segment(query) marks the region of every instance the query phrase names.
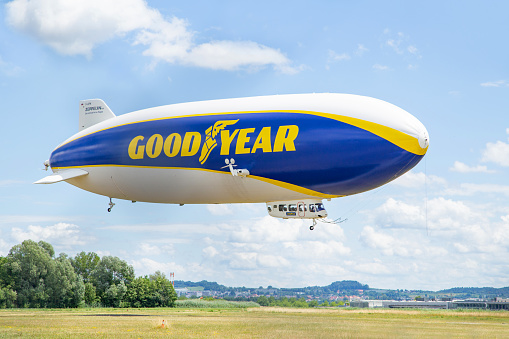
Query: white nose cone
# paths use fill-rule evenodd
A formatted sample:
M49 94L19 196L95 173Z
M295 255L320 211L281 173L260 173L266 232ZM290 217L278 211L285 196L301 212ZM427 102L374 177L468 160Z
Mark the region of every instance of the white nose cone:
M429 136L426 128L419 133L418 140L419 144L421 148L426 149L429 145Z

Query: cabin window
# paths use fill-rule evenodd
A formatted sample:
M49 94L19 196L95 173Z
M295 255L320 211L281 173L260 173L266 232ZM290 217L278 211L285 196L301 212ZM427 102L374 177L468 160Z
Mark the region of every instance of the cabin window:
M300 212L308 211L307 210L307 208L305 204L299 204L298 207Z
M272 210L271 206L266 207L268 208L268 211L269 213L273 211Z
M296 210L297 212L297 205L295 204L290 204L289 207L289 211L295 212Z
M279 206L279 211L284 212L288 211L287 210L287 206L282 204L280 205Z

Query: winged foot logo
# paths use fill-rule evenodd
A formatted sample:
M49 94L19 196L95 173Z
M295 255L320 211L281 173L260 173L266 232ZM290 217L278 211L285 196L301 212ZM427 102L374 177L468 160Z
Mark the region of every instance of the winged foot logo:
M134 160L142 160L146 158L157 158L161 156L172 158L177 156L184 157L196 156L201 148L201 152L198 161L203 165L220 141L220 155L228 156L232 154L250 154L260 152L264 153L290 151L296 151L295 141L299 133L299 127L295 125L286 125L278 126L276 134L272 136L272 126L258 128L228 129L237 123L240 119L235 120L219 120L205 130L204 139L201 133L192 131L182 134L174 132L168 135L154 134L148 137L141 135L135 137L130 141L127 152L130 158Z

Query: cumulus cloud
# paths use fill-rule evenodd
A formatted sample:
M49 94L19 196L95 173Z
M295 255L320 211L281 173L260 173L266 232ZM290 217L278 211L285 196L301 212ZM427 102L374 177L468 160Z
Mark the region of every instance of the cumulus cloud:
M494 173L494 171L492 170L488 170L487 166L478 165L474 167L469 166L461 162L457 161L455 161L453 166L449 169L454 172L465 173Z
M208 204L206 208L213 215L221 216L233 214L233 210L231 206L232 205L224 204Z
M444 179L435 175L427 175L423 172L419 172L409 171L403 175L392 182L391 184L407 188L416 188L421 187L427 184L434 187L444 187L447 185L447 181Z
M184 275L189 271L186 268L173 262L159 262L155 260L147 258L140 258L142 259L130 261L130 263L135 270L136 274L140 276L152 274L157 271L162 271L168 278L170 272L178 272L182 275Z
M7 22L14 28L34 37L63 55L84 55L91 58L93 49L98 45L114 38L123 37L131 40L133 45L140 45L146 47L142 54L152 58L154 67L158 62L163 62L220 70L232 71L244 69L255 70L269 66L280 72L288 74L296 73L300 70L291 66L291 62L281 51L250 41L213 41L201 44L195 44L195 33L188 29L189 23L184 19L175 17L166 18L156 9L149 7L144 0L123 0L121 7L116 0L84 0L71 2L62 0L13 0L6 5Z
M45 227L34 225L27 226L27 230L17 227L12 228L11 237L19 243L27 239L38 241L42 240L57 246L68 247L74 245L83 245L87 243L84 238L80 233L79 226L73 224L63 223L58 223L54 225Z
M482 155L482 161L487 162L492 162L505 167L509 167L509 143L501 141L497 141L496 143L487 143ZM509 133L509 128L505 130L508 135Z

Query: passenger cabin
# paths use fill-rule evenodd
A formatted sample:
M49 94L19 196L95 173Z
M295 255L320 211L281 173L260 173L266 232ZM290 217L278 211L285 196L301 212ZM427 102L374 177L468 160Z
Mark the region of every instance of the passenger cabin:
M270 216L280 218L287 219L291 218L304 219L310 219L325 218L328 214L321 200L309 200L287 201L280 201L270 202L266 203L267 209Z

